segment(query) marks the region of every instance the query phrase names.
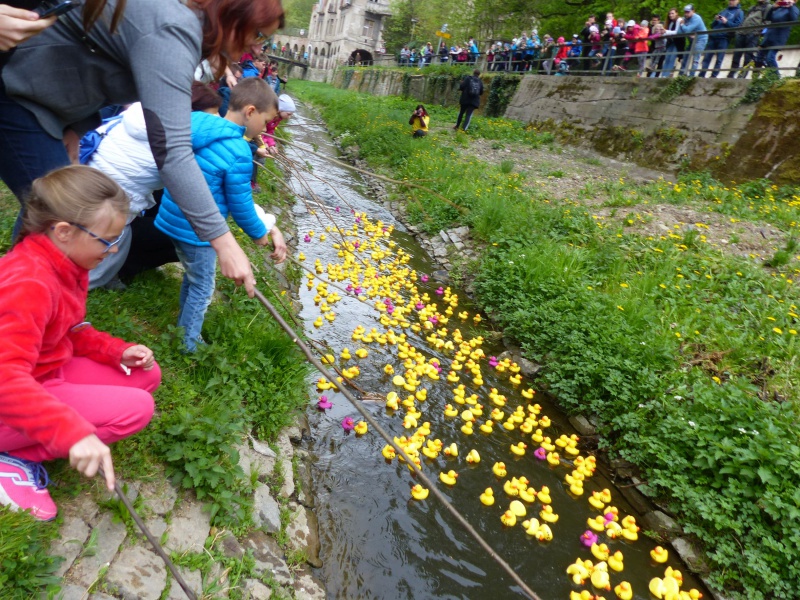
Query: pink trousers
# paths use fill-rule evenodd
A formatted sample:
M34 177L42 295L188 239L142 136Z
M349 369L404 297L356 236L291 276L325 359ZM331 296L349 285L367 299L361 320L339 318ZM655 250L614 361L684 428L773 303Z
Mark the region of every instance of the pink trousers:
M54 396L74 409L88 421L96 426L96 434L106 445L133 435L145 427L151 419L154 411L154 402L151 394L161 384L161 372L157 363L150 372L135 368L129 377L119 370L84 357L76 357L63 367L57 376L43 383L43 387ZM18 458L39 462L63 457L55 456L38 443L6 425L0 424L0 452L7 452Z

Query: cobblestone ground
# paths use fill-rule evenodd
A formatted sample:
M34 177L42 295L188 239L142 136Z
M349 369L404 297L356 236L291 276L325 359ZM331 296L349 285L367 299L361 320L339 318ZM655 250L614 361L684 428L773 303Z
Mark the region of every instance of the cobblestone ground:
M257 487L254 496L254 520L258 527L238 539L229 532L212 527L206 507L191 494L178 491L163 476L152 481L128 483L126 495L133 501L150 532L179 564L199 564L199 568L178 567L182 577L199 598L226 598L230 596L247 599L262 600L270 598L323 599L326 593L311 571L310 565L319 566L319 545L314 514L303 505L309 501L295 486L291 461L296 451L291 441L300 441L300 429L291 427L278 438L278 456L269 456L255 451L253 447L270 454L265 445L257 442L240 446L241 466L247 475L256 469L262 479L271 475L274 469L282 469L284 484L275 496L264 483ZM64 578L61 591L56 597L65 600L180 600L187 597L145 537L131 521L126 525L114 508L101 507L89 491L60 504L63 519L58 538L51 548L51 553L64 558L57 575ZM254 564L249 577L231 577L231 564L244 564L246 555L252 557ZM275 537L281 530L281 504L286 505L292 516L285 532L285 549L279 545ZM292 566L286 552L296 552L309 558L307 564Z

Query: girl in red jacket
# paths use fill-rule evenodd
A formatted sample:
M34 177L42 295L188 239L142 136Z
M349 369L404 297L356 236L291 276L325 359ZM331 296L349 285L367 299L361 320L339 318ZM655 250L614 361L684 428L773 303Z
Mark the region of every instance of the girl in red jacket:
M41 462L67 456L73 468L92 478L102 466L108 488L113 491L115 479L109 446L105 445L134 434L148 424L155 408L151 393L160 385L161 375L150 348L129 343L94 329L85 319L89 271L117 249L128 216L128 201L122 189L104 174L86 166L70 166L52 172L33 182L19 243L0 260L0 464L0 504L30 511L37 520L52 520L58 512L45 486L50 482Z

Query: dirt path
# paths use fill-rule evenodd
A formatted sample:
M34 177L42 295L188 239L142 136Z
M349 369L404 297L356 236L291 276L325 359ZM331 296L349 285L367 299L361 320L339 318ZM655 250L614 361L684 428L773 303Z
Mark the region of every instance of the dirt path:
M596 219L624 223L628 231L655 238L666 237L682 238L689 230L696 230L700 239L727 254L758 260L768 259L785 243L786 234L770 224L739 221L732 222L729 216L704 210L699 206L648 203L625 206L608 206L611 199L603 190L603 183L622 179L633 188L638 185L654 182L661 178L668 182L675 182L675 175L600 156L582 149L554 144L536 149L524 145L470 137L469 145L460 149L485 162L499 166L506 161L513 162L513 171L523 174L526 187L532 191L545 194L552 200L576 202L587 207Z

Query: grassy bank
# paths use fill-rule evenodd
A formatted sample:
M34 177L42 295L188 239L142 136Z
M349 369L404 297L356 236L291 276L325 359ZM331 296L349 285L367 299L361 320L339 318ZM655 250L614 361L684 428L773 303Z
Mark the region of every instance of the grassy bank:
M516 122L476 117L468 135L453 132L456 110L430 106L433 130L427 138L411 139L407 122L416 101L397 98L378 98L305 82L292 82L292 93L319 107L333 134L381 173L424 184L450 201L424 191L396 190L397 197L406 200L410 220L430 233L466 223L487 249L475 269L478 299L501 327L520 342L528 356L545 364L538 383L556 395L567 411L599 416L605 449L640 466L647 491L666 499L688 533L704 545L713 583L739 598L794 598L800 579L800 450L797 443L798 393L795 380L800 296L797 291L798 253L793 236L800 221L798 190L778 189L762 181L727 188L703 175L686 175L675 185L662 182L633 187L623 181L589 184L575 200L554 200L545 187L533 188L505 160L494 166L464 152L476 138L557 151L550 137ZM767 259L735 255L707 242L702 221L686 231L643 236L635 232L636 217L624 208L641 204L685 205L702 214L719 213L732 220L767 224L783 233L787 242ZM594 212L601 191L611 215L600 219Z
M156 395L156 414L149 426L140 433L111 447L118 478L127 483L168 476L179 487L189 489L210 506L213 522L241 535L252 526L248 509L256 479L244 476L235 446L243 442L247 433L271 442L280 430L291 422L306 401L307 363L289 338L259 304L223 277L218 277L218 293L207 314L203 335L209 344L193 355L182 354L174 324L177 320L180 275L173 266L139 276L122 293L100 290L90 293L87 316L97 328L152 347L163 371L163 383ZM50 524L36 524L30 516L0 510L0 595L4 598L26 598L35 596L48 584L52 590L58 582L51 576L59 561L46 555L50 539L57 535L60 519ZM77 475L64 460L47 464L54 484L50 489L56 503L68 502L82 492L99 493L98 480L90 482ZM0 190L0 252L6 252L18 204L5 187ZM268 298L274 298L269 289L281 294L271 269L260 267L259 286ZM264 255L236 229L240 242L255 265L262 265ZM268 190L262 201L276 204L276 197L265 176L261 185ZM281 481L271 483L279 488Z

